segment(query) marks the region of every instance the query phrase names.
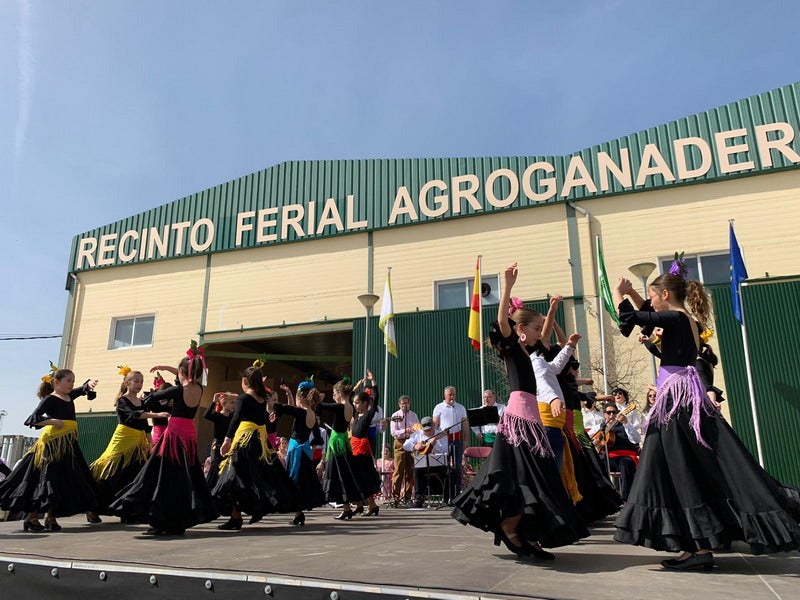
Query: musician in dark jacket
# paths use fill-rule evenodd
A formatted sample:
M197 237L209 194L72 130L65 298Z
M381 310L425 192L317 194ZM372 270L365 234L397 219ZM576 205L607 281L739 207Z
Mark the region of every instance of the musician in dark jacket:
M604 462L608 451L608 459L611 472L620 472L620 495L623 501L627 501L628 495L632 485L638 460L638 446L629 439L625 426L620 422L618 417L620 410L614 402L605 402L603 408L604 423L599 428L589 432Z
M435 428L431 417L427 416L420 420L421 429L413 432L409 438L403 443L403 449L414 453L414 508L422 508L427 495L442 494L445 502L449 501L449 487L446 483L448 472L447 458L448 454L448 436Z

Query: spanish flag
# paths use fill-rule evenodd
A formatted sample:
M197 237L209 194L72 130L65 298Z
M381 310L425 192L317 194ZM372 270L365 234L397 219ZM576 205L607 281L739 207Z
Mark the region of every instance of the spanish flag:
M468 329L468 337L471 341L472 346L475 351L480 350L481 340L481 281L480 256L477 257L476 264L476 271L474 281L473 293L471 298L470 313Z

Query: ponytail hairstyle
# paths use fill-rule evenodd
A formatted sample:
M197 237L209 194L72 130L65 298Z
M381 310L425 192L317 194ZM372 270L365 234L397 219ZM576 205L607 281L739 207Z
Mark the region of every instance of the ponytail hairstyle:
M263 382L263 375L259 367L255 366L251 366L241 371L241 377L248 380L248 385L258 397L268 399L269 395Z
M71 375L74 379L74 373L68 369L57 369L50 375L43 377L41 382L37 391L37 396L39 399L43 399L52 394L54 391L53 381L60 380Z
M120 387L119 391L115 398L114 406L116 407L120 398L128 393L129 389L130 381L134 379L137 375L143 378L143 374L141 372L133 370L129 370L125 375Z
M701 331L706 328L711 316L710 300L702 284L696 280L687 280L677 274L666 273L657 277L649 286L660 292L666 289L675 299L675 303L684 305L693 317L700 323Z
M203 364L201 358L198 356L191 357L185 356L181 360L178 366L178 372L184 376L188 381L200 383L202 381L203 373Z

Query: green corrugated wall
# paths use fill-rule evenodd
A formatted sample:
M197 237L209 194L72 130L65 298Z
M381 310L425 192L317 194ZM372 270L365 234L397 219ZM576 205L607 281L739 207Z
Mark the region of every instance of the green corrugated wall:
M800 486L800 380L800 355L795 347L797 334L800 330L800 280L769 281L765 279L742 287L742 292L751 367L765 468L780 481ZM723 363L725 385L734 429L757 458L757 453L744 356L743 338L740 325L733 316L729 285L712 288L716 326Z
M80 448L86 459L90 463L100 456L105 449L117 425L117 417L115 412L103 413L80 415L77 416L78 428L78 440Z

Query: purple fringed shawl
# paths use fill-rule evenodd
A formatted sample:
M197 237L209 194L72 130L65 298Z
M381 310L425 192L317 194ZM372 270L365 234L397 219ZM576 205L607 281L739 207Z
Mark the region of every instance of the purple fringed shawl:
M541 421L536 396L530 393L521 391L515 391L510 394L507 406L504 411L497 429L498 434L502 434L511 445L518 446L524 443L530 448L533 454L540 456L554 456Z
M694 366L681 367L677 366L661 366L658 377L656 400L647 418L647 424L654 418L659 425L666 425L680 410L685 409L690 411L690 425L695 434L697 441L706 448L711 448L703 438L701 432L701 423L702 413L713 416L717 412L700 380L697 372ZM672 406L668 408L668 397L672 397Z

